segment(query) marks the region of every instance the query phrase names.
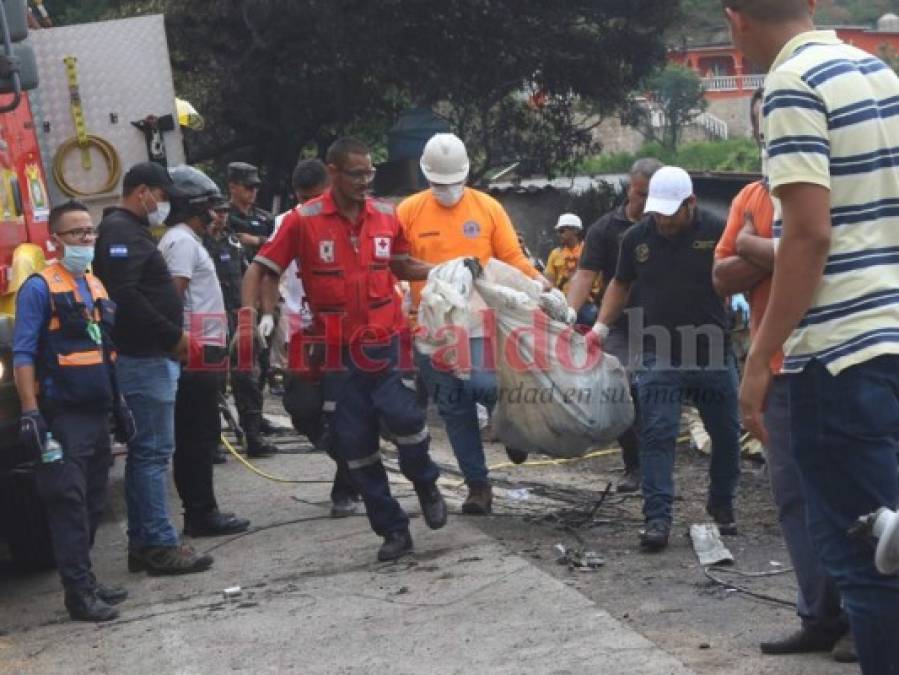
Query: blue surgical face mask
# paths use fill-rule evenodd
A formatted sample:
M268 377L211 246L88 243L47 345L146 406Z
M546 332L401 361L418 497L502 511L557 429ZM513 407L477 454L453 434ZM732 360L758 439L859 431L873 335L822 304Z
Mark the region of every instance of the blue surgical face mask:
M94 245L65 245L63 255L60 262L64 268L74 275L82 275L92 263L94 256Z

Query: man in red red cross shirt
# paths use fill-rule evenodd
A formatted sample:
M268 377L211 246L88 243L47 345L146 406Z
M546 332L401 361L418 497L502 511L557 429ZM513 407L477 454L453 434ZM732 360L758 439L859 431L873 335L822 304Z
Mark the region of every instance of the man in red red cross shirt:
M426 523L434 530L445 525L448 509L436 485L439 470L429 457L429 433L413 387L404 384L399 367L400 333L405 324L399 297L394 288L395 279L425 280L431 266L411 258L408 245L390 204L369 198L368 191L374 172L368 147L356 139L342 138L329 147L326 160L332 188L288 215L275 236L261 248L244 278L241 304L254 310L260 301L264 312L274 311L272 287L291 262L297 260L308 303L314 315L314 350L302 350L303 357L324 352L322 383L325 405L337 453L347 461L351 476L362 497L373 530L385 540L377 555L380 561L396 559L413 549L406 514L392 496L379 451L379 429L382 420L395 437L400 456L400 468L416 489ZM292 347L292 368L296 368L298 351Z

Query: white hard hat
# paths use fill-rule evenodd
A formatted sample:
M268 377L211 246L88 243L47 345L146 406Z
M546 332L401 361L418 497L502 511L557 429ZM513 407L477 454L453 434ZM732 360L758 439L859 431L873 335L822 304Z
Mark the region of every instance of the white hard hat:
M554 229L559 230L563 228L573 228L579 230L583 229L581 218L575 214L571 213L565 213L560 216Z
M463 141L453 134L447 133L433 135L426 145L420 161L421 169L427 179L432 183L449 185L463 182L467 179L469 172L469 159Z
M671 216L676 213L686 199L693 195L693 187L691 178L685 170L679 167L665 166L657 171L652 177L649 186L649 192L645 207L644 212Z

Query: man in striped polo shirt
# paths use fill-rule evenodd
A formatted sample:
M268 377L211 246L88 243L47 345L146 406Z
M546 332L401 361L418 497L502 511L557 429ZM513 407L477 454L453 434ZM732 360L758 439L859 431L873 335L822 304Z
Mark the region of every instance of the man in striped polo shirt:
M763 412L772 377L768 362L783 344L785 354L784 373L789 378L792 445L806 493L810 531L827 570L836 580L849 616L864 674L899 675L899 579L878 574L870 545L847 534L859 517L884 506L895 508L899 500L896 451L899 446L899 174L899 79L883 62L840 41L833 32L815 32L812 17L816 0L722 0L735 43L752 62L771 69L765 84L764 129L769 158L766 172L775 201L775 236L778 242L770 301L747 361L740 398L745 425L765 441Z

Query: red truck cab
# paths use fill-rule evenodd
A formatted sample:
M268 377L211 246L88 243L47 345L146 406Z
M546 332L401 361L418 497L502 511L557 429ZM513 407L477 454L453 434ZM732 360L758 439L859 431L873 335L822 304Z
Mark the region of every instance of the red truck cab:
M0 114L0 539L5 539L13 559L21 569L40 569L52 565L53 559L43 507L34 491L31 463L24 455L18 442L20 406L13 378L12 343L15 308L15 293L31 272L39 270L44 259L53 256L53 251L48 249L49 237L48 220L50 204L37 135L27 94L23 93L21 102L13 111ZM0 105L10 102L13 95L0 95Z

